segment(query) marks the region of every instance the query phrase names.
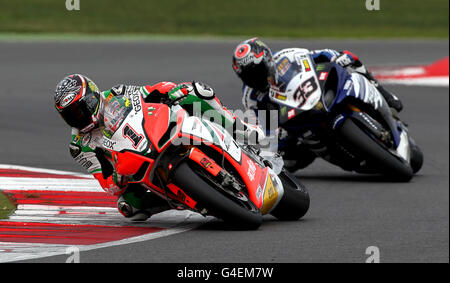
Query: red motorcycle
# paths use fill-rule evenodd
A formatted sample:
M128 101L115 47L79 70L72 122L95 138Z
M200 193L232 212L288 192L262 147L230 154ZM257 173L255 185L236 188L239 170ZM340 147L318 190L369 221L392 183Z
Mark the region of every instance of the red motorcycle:
M310 203L308 192L302 184L272 160L259 156L255 147L239 145L225 129L219 125L195 116L190 116L181 106L145 102L139 94L134 94L128 107L121 111L113 107L113 115L109 115L109 123L114 125L114 132L103 137L103 145L117 173L129 177L129 183L137 183L168 201L171 206L180 209L188 209L206 216L211 215L221 219L239 229L256 229L262 224L262 215L271 214L281 220L297 220L307 213Z

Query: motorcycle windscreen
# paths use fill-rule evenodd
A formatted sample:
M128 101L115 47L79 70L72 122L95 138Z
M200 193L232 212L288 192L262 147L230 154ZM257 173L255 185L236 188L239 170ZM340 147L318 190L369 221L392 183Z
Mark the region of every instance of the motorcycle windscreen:
M322 91L321 90L315 70L311 67L313 64L307 56L301 60L301 64L297 64L286 71L287 73L277 78L278 82L276 86L271 85L269 92L269 96L275 103L306 111L312 109L320 100Z

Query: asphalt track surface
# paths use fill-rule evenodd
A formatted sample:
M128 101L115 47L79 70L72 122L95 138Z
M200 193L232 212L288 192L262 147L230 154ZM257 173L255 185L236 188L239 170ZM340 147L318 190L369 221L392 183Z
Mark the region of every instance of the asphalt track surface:
M368 256L365 252L368 246L379 247L381 262L449 262L449 88L388 86L403 99L405 109L400 116L409 123L412 134L425 153L425 163L418 175L410 183L391 183L378 176L359 175L343 171L319 160L305 170L297 172L297 176L309 189L311 196L311 209L302 221L280 222L268 215L259 230L247 232L227 230L220 222L211 222L195 230L149 241L82 252L80 256L81 262L196 262L257 263L288 262L364 262ZM70 73L83 73L95 80L102 90L119 83L136 84L154 83L163 80L176 81L201 80L211 85L226 106L233 109L242 108L240 100L240 82L231 70L231 55L239 39L234 40L193 41L88 42L78 41L72 42L0 41L0 163L23 165L82 172L81 168L70 158L67 145L71 132L52 107L52 93L58 80ZM329 48L350 50L357 54L367 66L425 64L448 55L448 41L267 41L274 51L284 47L301 46L312 49ZM66 262L66 255L32 260L28 262Z

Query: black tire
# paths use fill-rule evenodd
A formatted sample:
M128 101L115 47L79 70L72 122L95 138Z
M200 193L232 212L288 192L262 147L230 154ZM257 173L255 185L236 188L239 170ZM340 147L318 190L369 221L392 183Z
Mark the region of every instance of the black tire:
M280 220L287 221L293 221L298 220L304 216L307 212L309 208L310 204L310 198L308 193L304 185L299 182L296 178L287 172L282 171L279 176L283 184L284 190L284 194L282 198L271 214Z
M367 163L384 175L395 181L408 182L413 176L413 171L410 165L404 160L402 160L395 156L365 133L350 119L346 119L338 130L340 136L346 144L352 147L351 149L362 156L366 158Z
M423 154L420 148L415 143L411 138L410 140L411 154L411 158L410 163L414 174L418 172L422 167L423 163Z
M255 209L254 212L232 200L208 183L192 169L186 162L181 162L172 174L174 184L178 186L187 194L196 201L203 207L207 209L209 214L213 215L223 220L233 228L241 230L257 230L262 223L262 216L260 211L253 205Z

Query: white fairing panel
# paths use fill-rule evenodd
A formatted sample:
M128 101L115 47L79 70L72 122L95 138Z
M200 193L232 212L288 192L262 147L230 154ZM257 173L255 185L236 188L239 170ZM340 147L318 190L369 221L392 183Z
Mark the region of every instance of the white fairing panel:
M183 122L181 132L198 138L203 141L213 143L218 145L228 153L232 158L238 162L240 162L242 153L241 149L236 142L228 132L222 127L209 121L200 119L200 118L191 116L186 118Z
M400 135L400 142L396 150L398 154L399 155L409 163L410 161L410 149L409 140L407 132L403 130Z
M207 142L213 142L213 138L210 132L198 117L187 117L183 122L181 130L182 133L188 134L201 139Z
M312 109L320 100L322 91L320 87L316 73L314 69L314 63L309 55L302 50L293 49L285 52L283 59L286 63L281 62L278 67L295 65L297 67L291 72L287 71L283 76L277 79L282 79L287 86L280 88L273 86L270 87L269 94L270 98L276 103L285 105L306 111ZM281 76L283 69L282 69L277 72ZM292 72L292 77L288 76Z
M382 106L384 100L382 96L373 84L368 81L365 77L357 73L351 73L351 79L353 82L355 97L360 99L367 103L372 105L376 109Z

